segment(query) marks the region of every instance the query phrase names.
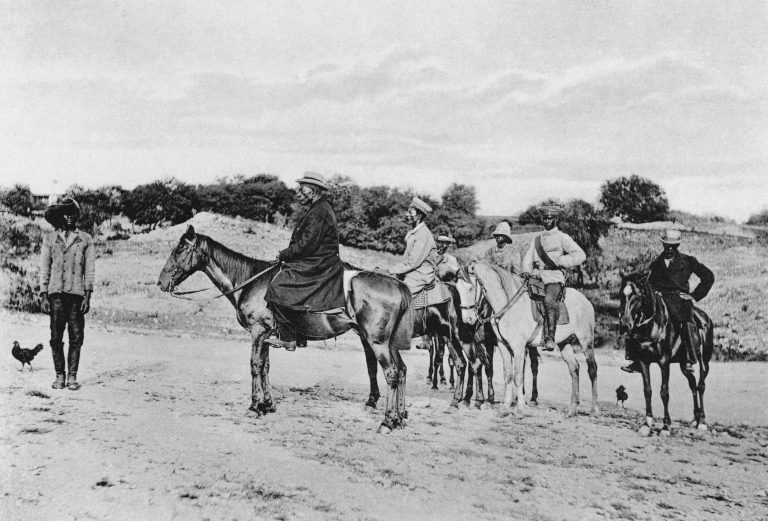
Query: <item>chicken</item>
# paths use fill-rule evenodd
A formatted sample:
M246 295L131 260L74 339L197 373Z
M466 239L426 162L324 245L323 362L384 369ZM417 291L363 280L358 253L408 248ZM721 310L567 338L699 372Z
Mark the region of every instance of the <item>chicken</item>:
M23 371L25 363L30 366L30 370L32 370L31 362L34 358L43 348L43 344L39 344L32 349L21 348L19 343L16 341L13 342L12 353L13 357L20 361L22 364L21 371Z
M622 409L624 406L624 402L628 399L628 395L623 385L620 385L616 390L617 401L617 405L621 402Z

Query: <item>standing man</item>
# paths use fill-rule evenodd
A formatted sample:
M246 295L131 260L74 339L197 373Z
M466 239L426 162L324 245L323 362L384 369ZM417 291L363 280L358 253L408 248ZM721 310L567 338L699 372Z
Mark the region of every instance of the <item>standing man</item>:
M521 255L515 251L512 245L513 240L512 238L510 226L506 221L502 221L496 227L492 234L497 244L490 247L484 254L483 260L513 273L518 272L522 263Z
M552 351L556 349L555 338L557 322L559 316L558 302L562 297L565 290L565 269L575 267L583 263L586 259L586 255L582 248L569 236L557 229L557 221L561 208L554 205L546 205L538 208L541 213L545 230L534 239L523 260L523 270L541 278L545 285L544 313L544 342L542 348L546 351Z
M339 255L339 242L336 215L326 195L329 188L320 174L308 172L298 180L299 186L296 197L299 203L306 208L297 220L288 248L280 251L277 258L282 264L281 269L271 282L265 296L269 309L273 312L277 328L278 338L269 338L264 342L275 347L283 347L290 352L296 350L296 332L290 317L298 312L318 312L345 307L345 300L343 290L343 265Z
M413 227L406 235L406 249L400 262L388 268L388 272L402 279L414 296L436 280L436 273L435 268L437 257L436 244L432 234L424 222L427 215L433 210L427 203L415 196L406 212L406 222Z
M452 237L445 235L438 235L436 248L437 252L436 264L437 270L437 275L440 280L444 282L455 282L460 268L459 260L454 256L446 252L451 244L457 243Z
M693 364L697 362L697 352L696 347L698 334L693 313L693 301L699 301L707 295L714 283L715 279L713 272L694 257L678 252L682 236L681 230L667 229L662 236L663 252L649 266L648 282L653 289L661 293L669 314L669 318L672 322L685 350L686 360L683 368L687 372L693 371ZM641 369L635 360L621 369L628 372L637 372ZM690 290L689 278L695 273L700 281L692 293ZM633 360L633 353L626 351L627 360Z
M87 233L76 228L76 222L80 212L79 204L72 198L65 198L61 203L50 205L43 216L55 229L44 236L41 251L40 282L43 313L50 314L51 348L56 378L51 386L55 389L79 390L81 386L77 381L80 353L84 338L84 316L89 311L95 276L95 249L92 237ZM69 349L65 367L63 336L65 327L68 331Z

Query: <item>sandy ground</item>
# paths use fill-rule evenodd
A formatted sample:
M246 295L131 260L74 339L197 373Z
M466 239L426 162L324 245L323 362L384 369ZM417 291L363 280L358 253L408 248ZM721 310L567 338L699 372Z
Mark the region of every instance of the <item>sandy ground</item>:
M690 417L690 397L681 375L673 373L672 410L675 421L672 437L638 435L642 404L640 381L617 370L621 361L616 352L602 350L598 354L602 417L590 418L586 370L582 370L582 414L573 419L563 418L570 385L564 363L546 356L541 367L541 405L522 416L497 417L494 410L449 409L450 391L430 391L424 381L427 359L424 351L407 351L409 426L386 436L375 434L383 413L367 414L362 406L368 392L363 355L353 334L326 345L318 343L292 353L273 351L271 376L278 412L260 420L245 416L250 390L248 340L167 336L160 332L144 333L88 329L81 368L81 391L51 390L53 371L48 346L34 362L35 371L20 373L9 351L13 339L29 347L45 338L45 317L5 314L0 316L0 345L6 346L0 366L0 451L0 520L145 520L262 519L405 520L712 519L768 519L768 391L763 364L715 364L708 388L709 433L691 430L682 423ZM621 382L630 390L626 409L616 408L614 388ZM496 389L501 394L501 365L497 364Z

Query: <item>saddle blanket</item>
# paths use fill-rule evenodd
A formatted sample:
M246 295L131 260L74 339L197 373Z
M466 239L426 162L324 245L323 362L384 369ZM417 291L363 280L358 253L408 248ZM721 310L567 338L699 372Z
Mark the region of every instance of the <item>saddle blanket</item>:
M434 305L441 304L451 299L451 294L447 286L441 282L437 282L431 286L426 287L424 290L414 295L414 309L422 309Z
M531 309L534 320L538 323L543 323L543 311L544 313L543 301L537 300L531 300ZM559 325L569 324L569 316L567 308L564 301L558 302L559 311L559 315L557 323Z

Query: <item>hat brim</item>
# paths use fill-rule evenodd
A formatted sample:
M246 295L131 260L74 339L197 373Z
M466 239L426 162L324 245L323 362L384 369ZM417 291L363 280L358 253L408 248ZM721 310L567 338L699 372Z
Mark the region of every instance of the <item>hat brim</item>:
M329 187L322 181L310 178L301 178L296 180L297 183L302 184L306 184L316 186L324 190L329 190Z
M662 243L667 244L674 245L678 245L681 243L681 239L667 239L662 237L661 239L660 239Z
M70 204L55 204L47 208L44 214L44 217L46 221L55 226L59 225L63 216L67 213L72 212L75 216L79 216L80 210L77 206Z

